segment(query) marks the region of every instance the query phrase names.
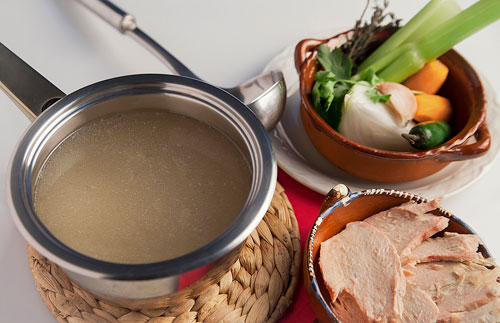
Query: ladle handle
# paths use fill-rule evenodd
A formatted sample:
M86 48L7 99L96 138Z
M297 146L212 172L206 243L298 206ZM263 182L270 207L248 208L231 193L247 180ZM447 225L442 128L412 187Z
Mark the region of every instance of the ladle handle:
M138 27L134 17L107 0L77 0L119 31L130 36L140 44L159 58L173 73L184 76L199 79L195 74L164 48L146 34Z
M39 115L47 108L65 95L64 93L1 43L0 44L0 86L5 93L12 99L30 120L34 120Z

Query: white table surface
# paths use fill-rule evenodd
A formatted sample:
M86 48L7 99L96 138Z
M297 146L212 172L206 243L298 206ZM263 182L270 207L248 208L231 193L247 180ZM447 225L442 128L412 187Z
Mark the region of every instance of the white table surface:
M259 73L268 61L286 46L315 33L341 26L351 26L362 11L365 1L315 0L311 1L287 0L212 0L208 1L196 0L171 1L165 0L115 0L117 4L136 16L140 26L204 79L220 86L234 85ZM62 90L67 93L100 80L126 74L149 73L168 73L167 69L150 54L126 37L121 35L73 0L1 0L0 5L0 41L29 63ZM27 260L24 240L15 228L7 206L5 184L0 184L0 322L54 322L35 289ZM496 160L486 174L466 190L444 201L443 206L464 220L478 231L494 256L500 257L500 221L499 202L500 161ZM455 48L491 81L496 91L500 90L500 22L496 22L463 42ZM0 183L6 182L9 158L16 144L29 122L4 93L0 91ZM416 12L426 1L413 1L393 0L390 8L405 20ZM470 5L473 1L460 0L463 7Z

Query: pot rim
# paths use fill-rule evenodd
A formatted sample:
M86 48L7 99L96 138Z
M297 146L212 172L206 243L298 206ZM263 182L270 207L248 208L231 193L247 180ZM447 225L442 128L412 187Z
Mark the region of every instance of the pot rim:
M436 158L449 161L460 159L472 158L484 153L489 149L490 139L486 124L486 114L484 94L484 89L480 79L474 68L457 52L453 48L445 54L454 56L460 61L461 67L466 72L472 83L479 87L478 98L470 115L464 127L451 139L439 146L428 150L413 152L401 152L378 149L360 144L347 138L331 127L316 111L312 106L307 89L307 79L312 78L314 74L306 68L316 60L317 54L315 51L301 62L300 61L306 53L317 48L320 44L327 44L333 40L342 37L348 38L353 30L348 30L331 37L323 39L304 39L297 44L295 52L296 66L299 73L300 87L301 107L305 110L315 123L329 138L346 147L362 153L386 159L407 160L414 160ZM470 149L464 154L460 149L467 150L468 146L464 144L468 139L476 135L483 137L485 142L474 146L482 151L480 152ZM453 154L457 155L455 158Z
M94 83L69 94L57 102L34 120L22 136L11 159L9 168L7 193L9 197L8 201L17 227L27 241L47 258L66 269L89 277L119 280L146 280L177 275L201 267L218 259L244 242L263 217L272 199L276 184L277 168L269 138L265 129L248 107L226 91L196 79L181 76L158 74L142 74L122 76ZM56 126L70 119L80 111L111 98L105 95L114 91L125 91L127 87L135 86L159 89L164 93L168 93L168 84L197 90L204 95L217 100L234 111L237 120L227 116L243 138L249 148L253 173L252 184L248 199L239 215L225 231L214 240L194 251L176 258L154 263L140 264L126 264L114 263L96 259L82 254L68 247L54 237L36 215L31 199L31 178L35 156ZM134 89L131 95L145 93L146 89ZM206 104L216 106L193 94L188 94ZM246 138L250 134L253 138ZM49 127L49 131L43 129Z
M338 199L330 206L321 212L314 222L313 226L309 233L306 243L305 250L307 269L308 276L304 278L311 282L311 288L314 295L319 301L325 311L334 322L341 322L333 312L323 296L321 292L314 268L313 249L315 236L317 231L326 217L332 216L334 211L338 208L347 206L353 201L362 196L372 196L376 195L397 197L420 203L429 201L429 199L423 197L415 194L397 190L379 189L367 189L357 192L350 192L348 188L343 184L339 184L330 191L327 197L336 195ZM470 232L468 233L478 235L471 227L462 220L440 206L436 210L440 215L454 221ZM486 255L491 258L491 254L485 245L481 245Z

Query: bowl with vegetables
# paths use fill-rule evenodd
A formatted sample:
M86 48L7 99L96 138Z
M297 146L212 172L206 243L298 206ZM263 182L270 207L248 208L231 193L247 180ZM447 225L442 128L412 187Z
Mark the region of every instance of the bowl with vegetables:
M335 166L360 178L382 182L408 182L430 176L453 162L479 157L488 151L491 139L486 123L485 99L480 79L473 67L452 48L455 44L494 21L500 18L500 2L492 0L482 0L464 10L460 9L454 0L432 0L402 28L396 20L383 24L388 15L383 12L385 8L376 8L370 22L362 25L360 18L353 29L326 39L304 39L295 48L295 65L300 76L301 118L306 133L317 150Z
M457 217L439 206L439 201L426 199L414 194L394 190L374 189L352 192L343 184L339 184L330 191L325 198L319 215L313 225L306 243L304 255L304 284L315 313L320 322L498 322L500 318L500 269L475 231Z

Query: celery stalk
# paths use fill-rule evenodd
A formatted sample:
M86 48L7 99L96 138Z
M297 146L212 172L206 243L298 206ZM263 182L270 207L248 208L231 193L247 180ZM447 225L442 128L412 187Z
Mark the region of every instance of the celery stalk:
M409 43L411 44L406 44L394 49L383 56L372 64L368 66L368 68L364 70L358 69L359 72L356 74L362 74L366 70L371 68L373 72L378 73L390 65L402 55L406 52L411 51L415 51L414 43Z
M440 56L450 49L456 44L493 22L500 19L500 0L480 0L457 15L451 18L439 25L431 31L427 33L426 37L419 38L414 42L414 46L407 47L401 55L393 61L379 73L379 76L386 81L401 82L414 73L425 63ZM380 64L375 61L374 65Z
M425 65L426 61L422 57L418 51L413 48L405 51L387 67L378 74L380 78L386 81L395 82L399 83L405 80L409 76L415 73L419 70Z
M416 43L425 60L428 61L438 57L450 49L455 45L483 28L499 19L500 19L500 0L480 0L454 17L446 21L427 34L427 36Z
M442 23L455 16L461 12L462 10L458 3L454 0L449 1L442 1L441 6L432 12L423 20L418 29L411 33L403 43L403 44L411 42L427 37L427 34Z
M372 64L386 55L390 54L395 49L401 45L422 37L429 31L436 26L460 12L460 8L455 0L432 0L423 8L404 26L395 33L380 46L359 66L358 71L362 71Z

